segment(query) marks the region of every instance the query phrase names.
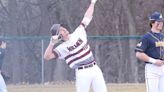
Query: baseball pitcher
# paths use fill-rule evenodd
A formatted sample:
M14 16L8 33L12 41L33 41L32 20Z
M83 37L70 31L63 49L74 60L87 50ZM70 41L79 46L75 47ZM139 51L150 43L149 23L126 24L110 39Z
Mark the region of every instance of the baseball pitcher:
M55 58L62 59L68 64L70 68L74 69L76 74L76 92L89 92L90 85L91 87L92 85L94 92L107 92L106 84L105 83L102 72L96 63L89 45L87 41L86 27L88 26L92 19L95 4L97 0L91 0L91 2L88 9L87 10L81 23L75 30L71 35L64 25L60 24L55 24L51 27L50 31L52 32L52 36L50 40L50 42L45 52L44 57L47 61L48 60ZM58 47L53 48L55 44L56 44L61 40L64 42L57 46Z

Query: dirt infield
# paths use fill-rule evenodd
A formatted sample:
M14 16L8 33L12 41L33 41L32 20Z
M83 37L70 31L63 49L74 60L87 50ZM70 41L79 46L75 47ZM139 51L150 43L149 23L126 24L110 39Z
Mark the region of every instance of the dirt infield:
M10 85L6 86L8 87L8 92L75 92L75 88L74 84L68 84L70 85L66 84L68 85ZM107 84L108 90L108 92L146 92L145 84ZM89 91L92 92L94 91Z

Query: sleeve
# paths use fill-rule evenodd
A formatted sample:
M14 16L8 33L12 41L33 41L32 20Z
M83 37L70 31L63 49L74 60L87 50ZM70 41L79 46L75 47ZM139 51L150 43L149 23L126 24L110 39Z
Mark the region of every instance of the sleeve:
M61 50L59 47L57 47L53 49L53 52L56 57L56 58L61 59L63 59L62 55Z
M81 23L75 30L72 34L73 35L84 37L87 37L86 28L88 26L92 19L92 16L91 18L85 17L84 17Z
M88 17L84 17L81 23L82 27L83 25L85 29L90 23L93 17L89 18Z
M53 48L53 53L56 57L57 59L59 57L59 53L56 53L58 52L54 49Z
M84 38L88 37L87 36L86 30L84 26L82 24L78 26L72 34L73 35L76 37L77 36Z
M146 37L142 37L138 44L137 45L135 49L135 52L145 52L149 45L148 40Z

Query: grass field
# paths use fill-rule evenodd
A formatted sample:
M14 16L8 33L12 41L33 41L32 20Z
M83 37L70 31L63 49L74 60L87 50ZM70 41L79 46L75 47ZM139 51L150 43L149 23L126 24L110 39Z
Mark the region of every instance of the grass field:
M75 88L74 84L65 84L63 85L9 85L7 86L8 90L8 92L76 92L75 89ZM146 92L145 84L107 84L108 90L108 92ZM94 91L89 91L92 92Z

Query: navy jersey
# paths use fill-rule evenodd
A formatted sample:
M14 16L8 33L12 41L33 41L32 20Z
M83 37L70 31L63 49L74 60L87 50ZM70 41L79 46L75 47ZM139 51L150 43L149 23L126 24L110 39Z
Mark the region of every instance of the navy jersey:
M1 71L3 61L5 54L5 49L0 48L0 69Z
M151 31L149 32L144 35L143 36L140 41L137 45L135 49L136 52L142 52L146 54L150 57L157 59L159 59L164 60L164 35L161 33L155 33Z

